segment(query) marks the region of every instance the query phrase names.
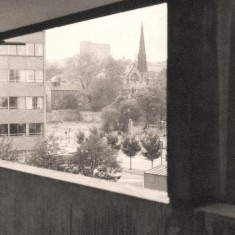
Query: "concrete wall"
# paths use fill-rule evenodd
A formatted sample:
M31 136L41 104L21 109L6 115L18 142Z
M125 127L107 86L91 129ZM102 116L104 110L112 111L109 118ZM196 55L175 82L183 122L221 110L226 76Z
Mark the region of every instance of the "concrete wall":
M144 187L147 188L163 191L167 192L167 177L165 176L156 175L154 174L144 173Z
M52 110L52 111L47 113L47 118L48 122L55 120L72 121L79 121L81 120L81 116L79 110L73 110L67 109L69 110Z
M80 112L81 116L81 119L86 122L100 122L101 120L101 112L84 111L83 111Z
M73 234L84 235L205 235L234 235L235 227L235 206L228 205L216 204L205 207L190 210L186 207L179 210L172 210L168 202L169 200L165 192L156 191L145 189L141 189L125 185L72 174L53 171L0 160L0 234L7 235L69 235Z
M0 83L0 86L1 96L44 96L43 87L43 83Z
M43 123L44 121L43 122L44 111L42 110L27 110L9 109L7 110L0 110L0 122L1 124L16 123Z
M115 235L161 235L166 234L166 224L170 211L168 204L167 206L168 199L165 193L156 192L152 193L150 190L144 189L140 191L135 188L104 181L96 179L31 167L15 163L0 161L0 234L9 235L44 235L48 234L63 235L77 234L82 235Z

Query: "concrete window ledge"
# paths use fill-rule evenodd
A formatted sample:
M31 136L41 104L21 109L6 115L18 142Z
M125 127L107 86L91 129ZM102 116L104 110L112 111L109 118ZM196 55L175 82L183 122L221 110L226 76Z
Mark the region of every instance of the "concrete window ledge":
M119 184L77 175L28 166L12 162L0 161L0 234L26 235L49 234L63 235L70 234L97 234L106 235L116 234L133 235L137 234L142 235L146 234L150 235L166 234L166 227L170 213L169 200L166 193L144 189L140 190L134 187Z
M196 209L195 212L194 230L195 234L222 235L234 235L235 233L235 206L231 205L223 204L215 204L213 205L207 206L202 208Z
M199 208L171 208L167 194L163 192L141 189L129 186L97 179L34 167L0 160L0 234L8 235L45 235L49 234L62 235L69 235L73 234L84 235L96 234L105 235L177 235L235 235L235 206L222 204L217 204Z

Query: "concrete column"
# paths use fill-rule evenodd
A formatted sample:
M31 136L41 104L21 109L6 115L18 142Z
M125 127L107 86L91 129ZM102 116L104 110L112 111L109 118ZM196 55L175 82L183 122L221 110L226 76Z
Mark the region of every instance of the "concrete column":
M176 204L185 205L201 205L218 201L223 201L232 202L228 198L228 189L226 188L227 176L227 159L229 158L227 150L227 101L228 91L230 26L232 11L232 0L223 1L221 0L178 0L180 1L168 0L168 27L169 31L168 40L168 149L168 190L172 205ZM235 151L235 142L230 153L234 155ZM231 167L229 178L234 174L233 167ZM231 134L231 140L235 141L235 134ZM231 118L234 120L235 110ZM230 126L235 129L234 122ZM235 188L229 191L235 191ZM234 166L235 160L232 161Z
M230 25L231 31L230 52L230 68L229 73L228 94L229 92L228 99L228 115L227 124L228 128L227 149L227 167L227 177L226 181L227 197L228 201L229 201L235 204L235 7L233 7L233 11L232 20Z

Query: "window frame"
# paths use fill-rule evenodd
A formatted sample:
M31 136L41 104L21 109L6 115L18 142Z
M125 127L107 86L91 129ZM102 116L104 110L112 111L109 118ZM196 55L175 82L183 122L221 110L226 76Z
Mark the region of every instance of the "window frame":
M8 103L8 109L18 109L18 97L16 96L9 96L8 100L9 98ZM10 102L11 97L12 98L16 98L16 107L11 107Z
M2 109L8 109L9 105L9 100L8 96L1 96L0 99L0 104L1 105L1 99L5 97L7 102L7 106L5 107L2 106L3 107L0 106L0 111ZM3 101L3 103L4 103L4 102Z
M29 132L29 136L39 135L43 135L43 123L29 123L28 126ZM40 130L40 132L37 132L37 126L39 126ZM36 131L32 132L30 131L30 129L34 129Z
M9 136L9 129L8 124L0 124L0 136ZM2 134L1 131L1 126L6 126L7 128L7 133L6 134Z
M12 136L25 136L27 135L26 130L26 123L10 123L9 126L9 135ZM11 129L12 125L16 125L16 129L17 133L16 134L12 134L11 131ZM24 132L20 132L21 128L25 129L24 130Z

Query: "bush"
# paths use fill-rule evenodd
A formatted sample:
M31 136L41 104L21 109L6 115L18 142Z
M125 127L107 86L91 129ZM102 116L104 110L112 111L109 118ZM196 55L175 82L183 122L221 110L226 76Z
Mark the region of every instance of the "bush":
M16 161L17 159L17 152L13 147L12 139L8 137L1 137L0 140L0 159L5 160L12 161Z
M62 109L77 109L79 105L78 104L78 99L76 95L74 94L65 94L63 97L62 103L61 106Z
M49 169L58 170L60 165L62 165L64 162L62 154L63 153L59 145L58 138L52 135L48 136L50 137L42 137L38 139L37 143L34 148L32 156L28 158L27 163L34 166L45 168Z
M111 171L113 173L119 172L121 169L119 164L117 161L117 152L104 142L101 135L96 128L92 128L91 132L89 137L85 139L77 149L77 151L75 154L71 163L78 167L78 171L83 175L88 176L107 179L107 180L111 180L111 177L108 176L111 175Z

